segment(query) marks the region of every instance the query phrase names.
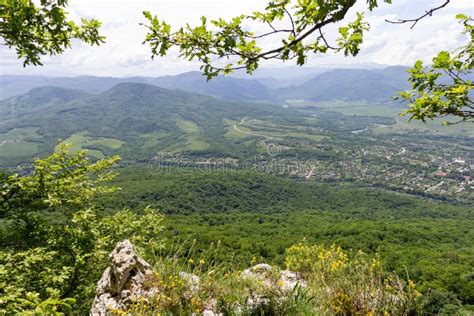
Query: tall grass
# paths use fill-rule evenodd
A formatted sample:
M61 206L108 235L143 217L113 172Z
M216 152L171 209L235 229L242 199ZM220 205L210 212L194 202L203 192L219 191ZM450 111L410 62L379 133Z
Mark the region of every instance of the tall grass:
M345 252L336 246L327 247L302 243L290 247L286 252L286 267L298 276L298 282L289 289L281 275L288 272L276 267L265 268L260 271L258 265L244 273L234 269L232 263L223 263L217 259L221 257L219 243L212 244L204 252L196 249L194 240L190 242L175 240L168 251L163 251L155 255L153 262L155 273L146 281L146 288L153 289L153 295L141 298L135 298L126 310L113 310L115 315L199 315L206 311L228 315L396 315L410 315L422 312L422 295L416 290L415 285L408 277L404 280L396 275L383 271L378 257L371 257L361 252Z

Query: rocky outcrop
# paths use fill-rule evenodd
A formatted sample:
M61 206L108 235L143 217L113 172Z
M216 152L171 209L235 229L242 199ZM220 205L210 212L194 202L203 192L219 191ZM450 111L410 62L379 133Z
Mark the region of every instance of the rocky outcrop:
M241 273L241 278L248 278L259 281L264 285L268 287L277 287L281 290L285 292L291 291L298 285L302 287L306 287L306 284L296 273L289 270L285 270L281 271L267 264L258 264L245 270Z
M96 294L90 314L94 316L110 316L113 310L127 310L127 306L136 299L149 299L161 291L156 287L149 287L145 285L148 278L152 279L154 273L152 267L137 255L132 244L128 239L118 243L114 250L109 254L109 266L104 272L97 285ZM302 287L307 287L295 272L287 270L280 270L267 264L258 264L242 272L239 278L255 281L267 288L276 289L282 294L290 292L298 285ZM179 272L179 278L185 282L187 291L183 293L184 299L190 299L194 296L199 295L201 279L196 275L184 272ZM223 315L217 311L217 302L215 298L209 298L201 315L212 316ZM266 303L266 298L260 295L251 295L245 304L246 306L252 308ZM238 311L244 307L238 307Z
M96 316L101 316L110 315L110 309L123 309L135 297L146 297L152 295L153 290L146 290L144 287L145 280L152 272L151 266L137 255L132 244L128 239L118 243L114 250L109 254L109 266L104 272L97 285L96 294L91 311L91 315Z

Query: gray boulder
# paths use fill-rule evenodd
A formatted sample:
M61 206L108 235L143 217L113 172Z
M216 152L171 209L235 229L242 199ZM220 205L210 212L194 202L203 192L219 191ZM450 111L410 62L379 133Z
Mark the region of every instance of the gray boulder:
M91 315L96 316L100 316L111 315L110 309L123 309L135 297L149 297L154 291L144 289L144 284L147 277L151 275L152 271L151 266L137 255L132 244L128 239L118 243L114 250L109 254L109 266L104 272L97 285L96 294L91 311Z

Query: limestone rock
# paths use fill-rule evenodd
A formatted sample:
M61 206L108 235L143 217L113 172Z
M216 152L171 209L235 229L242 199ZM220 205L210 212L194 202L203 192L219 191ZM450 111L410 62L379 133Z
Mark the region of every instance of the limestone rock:
M285 292L291 291L298 285L302 287L307 287L307 285L298 275L298 274L292 271L288 270L284 270L280 272L280 277L279 282L281 287L283 291L287 291Z
M196 294L199 292L200 288L200 280L199 276L185 272L183 272L183 271L179 273L179 277L185 282L187 287L190 291L191 293L189 294Z
M118 243L114 250L109 254L109 265L98 282L95 297L90 315L95 316L111 316L113 308L126 311L130 303L137 299L149 300L154 296L158 295L161 290L159 286L150 288L145 286L147 279L152 279L154 273L151 266L137 255L132 244L128 239ZM294 272L287 270L281 270L266 264L258 264L242 272L240 277L259 282L263 286L273 291L276 290L282 297L293 290L298 285L306 288L306 283ZM199 276L181 271L179 275L186 285L186 289L183 293L183 299L187 300L199 294L201 287ZM262 305L268 304L268 298L256 293L250 295L245 302L245 306L237 306L238 313L243 310L250 310ZM218 310L216 298L211 297L204 303L202 315L209 316L222 316L223 314Z
M241 278L248 278L259 281L264 285L268 287L277 286L284 292L292 291L295 287L297 285L304 287L306 287L306 283L294 272L287 270L279 271L278 269L271 266L267 264L258 264L245 270L241 273Z
M97 285L96 294L91 311L91 315L96 316L101 316L110 315L110 309L125 308L127 304L134 297L145 297L150 295L149 290L145 290L143 286L146 279L152 272L151 266L137 255L132 244L128 239L118 243L116 247L109 255L109 266L104 272Z

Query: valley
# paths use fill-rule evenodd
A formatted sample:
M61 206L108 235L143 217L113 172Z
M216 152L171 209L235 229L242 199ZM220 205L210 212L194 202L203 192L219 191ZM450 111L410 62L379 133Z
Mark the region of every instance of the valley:
M472 233L474 190L474 128L468 124L443 126L440 119L425 124L410 122L399 114L405 109L389 99L389 86L380 89L367 100L358 98L359 90L346 88L346 97L335 99L328 90L327 98L316 100L308 94L292 100L280 97L290 91L293 98L299 89L284 87L277 93L264 88L266 100L257 100L256 94L228 97L228 93L235 93L236 85L251 86L246 80L229 78L201 89L207 94L195 93L195 85L189 83L194 74L178 76L190 91L174 90L143 82L118 82L109 78L102 80L94 78L91 86L80 81L81 90L64 87L36 87L26 93L0 101L0 166L6 170L29 174L34 157L44 157L60 149L61 144L71 144L71 154L84 149L92 162L117 154L122 159L113 170L120 176L111 183L122 189L93 201L102 215L112 215L126 208L137 214L150 207L166 215L162 237L169 252L177 245L190 247L203 254L209 245L218 241L220 249L216 255L222 264L244 268L252 259L282 266L287 248L303 240L313 243L337 244L346 249L359 249L370 254L381 254L384 268L399 275L408 273L418 284L420 290L454 293L464 305L472 303L471 282L465 274L472 269ZM384 71L377 70L367 85L371 85ZM171 85L176 78L155 79ZM354 75L370 76L367 71L356 71ZM303 90L317 92L308 88L307 81Z
M0 315L181 316L418 316L474 316L474 20L470 1L310 0L229 1L206 0L150 1L0 0Z
M280 176L326 183L354 183L438 199L474 200L474 183L472 171L474 167L474 128L467 124L443 126L442 119L426 123L408 122L407 118L398 116L404 108L390 101L391 92L390 87L405 78L401 69L389 68L385 70L354 70L347 79L347 84L357 78L369 87L377 80L385 80L387 73L393 76L386 87L369 96L371 100L360 100L357 96L360 90L347 88L345 92L352 100L336 99L330 93L319 101L255 101L253 96L245 101L210 97L202 94L165 89L146 83L120 83L103 92L94 93L58 87L38 87L21 96L10 98L0 102L0 138L1 142L0 165L7 167L15 166L19 162L28 163L34 157L46 155L57 147L59 141L73 144L73 151L85 149L94 160L115 154L121 155L123 165L143 164L155 169L165 166L194 166L243 170L249 169ZM107 87L118 80L94 78L81 78L62 81L72 86L91 87ZM234 85L252 86L252 80L223 78L207 87L221 91L235 91ZM193 72L186 75L146 81L188 86L176 82L200 81ZM330 71L327 80L342 80L340 71ZM307 87L318 79L313 79L302 84L304 91L314 91ZM284 95L289 88L282 88L272 95ZM294 96L297 89L291 89Z

